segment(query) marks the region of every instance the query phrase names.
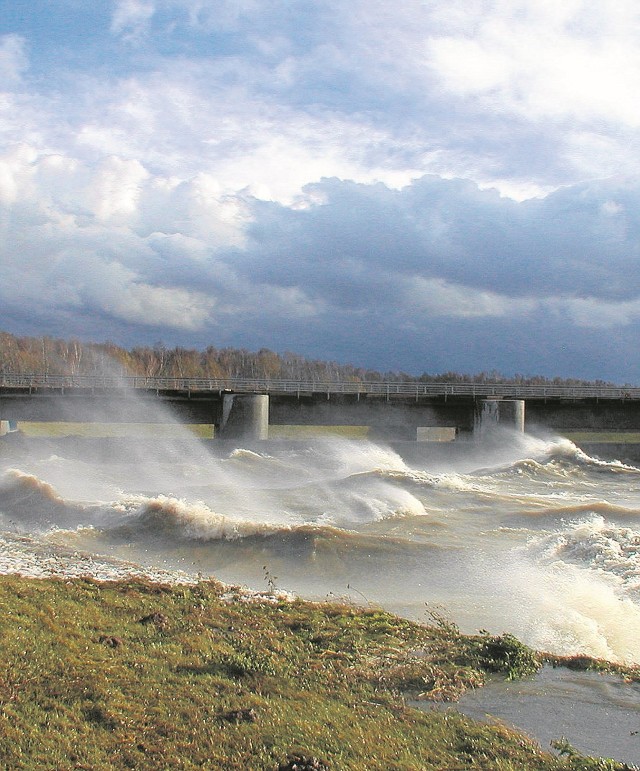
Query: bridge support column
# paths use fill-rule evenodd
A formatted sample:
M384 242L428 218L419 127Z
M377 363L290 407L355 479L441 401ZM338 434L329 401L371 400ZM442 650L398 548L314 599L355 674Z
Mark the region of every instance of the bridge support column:
M219 429L220 438L227 439L265 440L268 438L269 414L269 396L260 394L225 394L223 398L222 413Z
M499 428L506 428L520 432L524 432L525 410L525 400L488 399L484 399L478 403L474 424L474 438L484 439Z

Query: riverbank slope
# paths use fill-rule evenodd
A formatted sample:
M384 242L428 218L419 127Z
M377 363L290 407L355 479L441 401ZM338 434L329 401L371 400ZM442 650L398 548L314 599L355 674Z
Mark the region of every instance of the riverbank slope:
M465 636L443 618L433 615L430 625L419 625L372 608L302 602L272 593L255 596L211 581L172 586L144 581L100 582L88 579L29 579L18 576L0 576L0 637L3 653L0 663L0 766L15 769L196 769L385 769L503 769L551 770L624 769L625 765L570 756L553 757L520 735L499 725L481 725L451 710L418 711L405 705L404 693L438 701L455 698L465 688L479 686L489 670L516 676L532 671L540 660L511 636Z

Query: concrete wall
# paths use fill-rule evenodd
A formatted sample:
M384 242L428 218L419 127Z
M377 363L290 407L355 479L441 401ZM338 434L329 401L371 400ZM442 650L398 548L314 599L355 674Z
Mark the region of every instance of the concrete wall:
M457 429L454 427L425 427L419 426L416 430L417 434L415 439L419 442L451 442L455 440L457 436Z
M366 425L371 427L370 436L375 437L415 440L418 427L457 427L461 433L472 433L474 420L474 403L472 399L438 400L392 399L388 401L383 397L358 397L350 395L338 396L331 395L330 399L319 397L305 397L301 398L276 396L270 396L270 423L274 425L336 425L357 426Z
M526 427L542 426L553 429L563 430L608 430L613 431L640 430L640 402L625 400L591 401L549 401L527 400L526 405Z
M524 400L490 399L481 399L476 405L474 424L474 435L479 438L483 438L499 429L505 428L520 432L525 431L525 404Z
M248 439L261 441L268 439L269 419L269 399L268 395L252 394L224 394L222 416L219 426L219 432L222 439Z
M0 418L18 421L51 422L63 421L82 422L125 423L132 422L165 423L175 419L185 423L219 424L223 400L219 397L204 399L164 398L148 394L132 394L125 392L116 398L111 395L42 395L11 397L0 396Z

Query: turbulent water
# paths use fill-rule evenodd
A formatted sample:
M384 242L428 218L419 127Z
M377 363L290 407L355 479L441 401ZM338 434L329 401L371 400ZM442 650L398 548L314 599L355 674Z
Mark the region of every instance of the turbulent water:
M367 441L270 442L256 451L237 446L217 450L187 439L172 448L171 442L117 443L97 461L70 442L51 451L16 450L10 441L0 446L0 573L93 575L106 578L137 572L183 580L202 575L263 590L275 586L309 598L343 597L377 604L417 620L427 620L431 612L445 613L465 631L511 632L532 646L561 654L582 653L628 662L640 662L640 470L621 463L595 460L565 439L504 435L499 440L435 456L427 450L407 452Z

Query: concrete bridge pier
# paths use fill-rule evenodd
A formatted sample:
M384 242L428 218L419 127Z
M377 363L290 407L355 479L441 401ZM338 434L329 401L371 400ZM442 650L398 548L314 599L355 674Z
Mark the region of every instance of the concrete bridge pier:
M222 413L218 432L220 437L224 439L268 440L269 414L269 396L261 394L223 394Z
M507 428L520 432L524 432L525 412L525 400L484 399L478 403L474 424L474 438L484 439L488 437L499 428Z

